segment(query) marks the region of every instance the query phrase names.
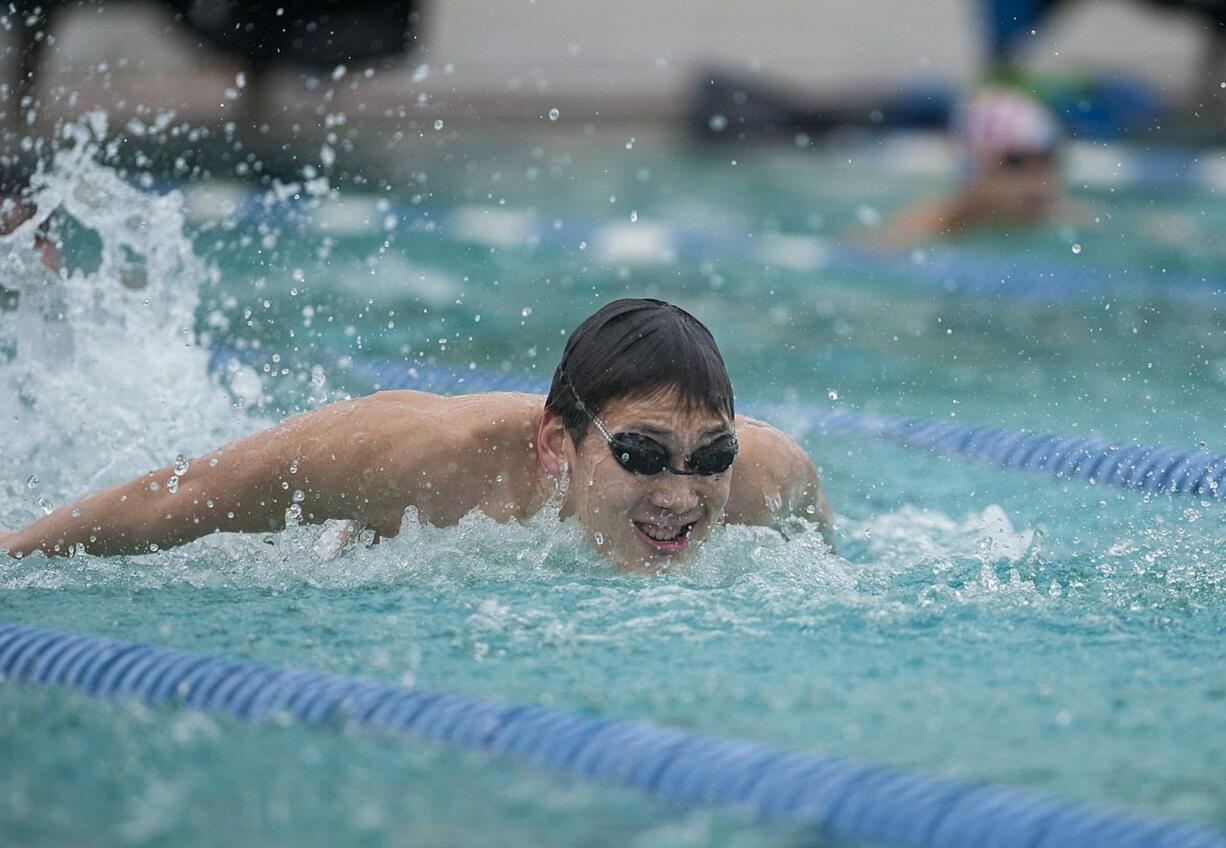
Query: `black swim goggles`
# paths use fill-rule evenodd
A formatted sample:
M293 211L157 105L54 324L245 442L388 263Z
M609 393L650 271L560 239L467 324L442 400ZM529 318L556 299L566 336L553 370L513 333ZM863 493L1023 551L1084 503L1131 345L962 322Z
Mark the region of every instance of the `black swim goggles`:
M735 434L729 433L720 436L710 443L700 447L684 458L686 468L680 469L673 466L669 449L654 439L640 433L628 432L611 433L606 424L596 415L590 412L571 386L580 409L586 413L608 445L615 459L622 468L636 475L651 476L666 471L681 476L711 476L725 472L731 467L740 448Z
M1055 164L1055 150L1047 150L1030 151L1022 150L1007 150L1000 158L1001 167L1007 170L1019 170L1034 167L1047 167Z

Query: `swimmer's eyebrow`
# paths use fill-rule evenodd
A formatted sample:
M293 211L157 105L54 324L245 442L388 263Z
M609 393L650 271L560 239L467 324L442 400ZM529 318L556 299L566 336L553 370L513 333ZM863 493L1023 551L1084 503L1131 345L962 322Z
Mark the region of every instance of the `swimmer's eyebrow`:
M669 437L674 435L675 431L645 422L633 422L620 429L641 433L645 435ZM727 424L720 424L699 433L699 439L704 440L713 439L725 435L729 435L733 432Z

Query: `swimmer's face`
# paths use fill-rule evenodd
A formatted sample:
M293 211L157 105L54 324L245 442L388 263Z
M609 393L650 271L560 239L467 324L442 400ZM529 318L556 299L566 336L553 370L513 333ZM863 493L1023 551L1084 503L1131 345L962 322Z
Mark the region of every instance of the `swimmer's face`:
M1055 159L1050 155L1013 155L1004 157L988 167L976 181L973 192L983 213L999 221L1031 224L1043 222L1052 214L1061 194L1061 178Z
M721 518L729 495L732 469L713 475L678 475L666 471L652 475L634 474L620 466L596 426L590 426L579 446L566 439L570 477L567 508L580 522L588 539L621 570L655 572L689 558ZM672 390L627 397L609 401L599 415L611 433L636 433L647 436L669 449L671 467L685 468L685 457L733 431L732 423L723 416L683 407Z

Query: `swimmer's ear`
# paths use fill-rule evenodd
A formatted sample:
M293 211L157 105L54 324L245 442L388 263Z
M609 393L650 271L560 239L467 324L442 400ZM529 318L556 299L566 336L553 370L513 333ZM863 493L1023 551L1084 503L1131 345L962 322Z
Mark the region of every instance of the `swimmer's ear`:
M562 418L548 411L544 411L537 431L536 447L539 460L549 475L561 478L568 463L566 455L566 446L570 441Z

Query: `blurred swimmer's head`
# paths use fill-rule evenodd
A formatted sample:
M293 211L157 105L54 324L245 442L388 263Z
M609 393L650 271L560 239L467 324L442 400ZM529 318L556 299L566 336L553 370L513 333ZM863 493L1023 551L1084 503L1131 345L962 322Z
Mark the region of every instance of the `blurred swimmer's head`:
M609 303L583 322L570 336L547 397L538 442L540 459L550 473L568 478L563 513L577 518L591 542L622 569L657 570L690 555L718 522L728 499L735 448L733 391L723 360L710 332L697 319L677 306L653 299L622 299Z
M1043 220L1051 214L1062 193L1058 157L1061 135L1059 126L1049 111L1034 99L1019 91L1005 88L989 88L977 92L962 105L956 119L955 127L961 139L966 192L982 215L1005 221L1032 223Z

